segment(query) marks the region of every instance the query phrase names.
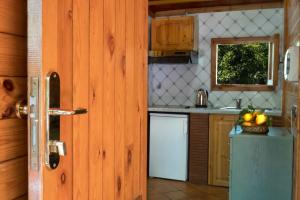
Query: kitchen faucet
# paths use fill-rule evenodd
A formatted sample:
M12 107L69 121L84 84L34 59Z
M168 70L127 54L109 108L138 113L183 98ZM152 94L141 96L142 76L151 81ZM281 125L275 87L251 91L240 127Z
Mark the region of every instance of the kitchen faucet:
M242 99L240 98L235 98L237 99L232 99L235 101L236 107L237 109L241 109Z

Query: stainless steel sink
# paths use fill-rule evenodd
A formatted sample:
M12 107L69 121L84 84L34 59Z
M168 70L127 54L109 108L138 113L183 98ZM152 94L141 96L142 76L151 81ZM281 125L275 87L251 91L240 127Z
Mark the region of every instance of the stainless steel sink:
M234 107L222 107L218 109L225 110L235 110L240 111L241 109Z

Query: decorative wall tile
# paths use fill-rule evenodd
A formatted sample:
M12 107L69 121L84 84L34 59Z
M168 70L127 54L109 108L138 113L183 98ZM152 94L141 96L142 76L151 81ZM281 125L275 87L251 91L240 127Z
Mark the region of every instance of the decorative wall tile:
M226 12L204 13L198 14L199 24L199 64L152 64L149 68L149 105L155 106L156 105L193 106L195 102L195 91L200 88L208 89L209 93L209 101L216 107L235 106L233 99L238 98L242 98L242 107L251 104L258 107L281 109L281 104L283 69L282 65L279 66L279 84L275 92L259 92L253 91L249 92L245 91L243 92L231 91L227 92L221 91L210 91L211 53L210 43L212 38L260 36L272 35L279 32L283 42L283 9L262 9L258 10L236 11ZM280 48L281 56L283 45L281 41Z

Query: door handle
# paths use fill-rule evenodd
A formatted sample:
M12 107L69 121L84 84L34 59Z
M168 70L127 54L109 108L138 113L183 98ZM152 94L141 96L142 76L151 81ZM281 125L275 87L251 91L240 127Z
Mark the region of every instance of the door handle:
M51 108L48 110L48 114L52 116L60 116L75 115L83 114L87 113L87 109L83 108L78 108L74 110L65 110L57 108Z
M65 156L67 152L66 144L64 141L60 141L60 116L68 116L86 114L88 111L84 108L78 108L74 110L69 110L60 108L60 78L58 72L52 72L47 75L46 81L46 122L46 137L45 160L45 164L51 169L55 169L59 164L60 156Z
M60 141L60 116L68 116L86 114L88 111L84 108L78 108L74 110L60 109L60 78L58 72L52 72L47 75L46 81L46 107L45 111L46 115L46 134L45 157L45 165L51 169L55 169L59 164L60 156L65 156L67 151L65 142ZM30 97L30 105L28 106L25 100L18 101L15 106L15 110L17 117L22 119L27 117L28 114L32 122L30 125L34 130L38 130L37 127L38 118L37 105L38 107L37 98L37 94ZM31 142L34 153L36 153L37 146L36 142ZM39 135L36 132L32 131L34 133L31 141L37 141L36 137ZM37 79L34 83L36 85L38 84ZM37 93L38 89L35 89L36 93Z

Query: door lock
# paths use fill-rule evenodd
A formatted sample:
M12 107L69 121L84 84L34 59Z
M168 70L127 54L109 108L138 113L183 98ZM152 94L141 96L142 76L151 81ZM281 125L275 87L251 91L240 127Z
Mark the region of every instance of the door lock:
M60 141L60 116L65 116L85 114L87 113L87 109L83 108L79 108L72 110L60 109L60 81L59 74L55 72L52 72L48 74L46 81L46 110L45 108L46 116L46 134L45 161L46 165L51 169L56 169L59 163L60 156L65 156L67 152L66 151L66 145L64 141ZM34 128L34 130L38 130L37 126L38 118L37 105L38 107L37 98L37 94L34 96L30 95L30 106L27 106L26 101L22 100L17 103L15 107L17 117L22 119L27 117L28 113L32 122L30 126ZM33 131L32 145L37 147L37 131ZM32 148L36 154L36 148ZM35 85L39 84L35 81ZM38 92L37 88L35 91Z
M65 116L85 114L87 113L87 109L83 108L78 108L74 110L68 110L60 108L60 78L58 72L52 72L48 74L46 81L46 138L45 161L46 165L51 169L55 169L59 164L60 156L65 156L67 152L66 145L64 141L60 141L60 116Z
M61 156L65 156L66 154L66 147L65 142L51 140L50 142L49 140L49 149L50 153L58 153L60 157Z

